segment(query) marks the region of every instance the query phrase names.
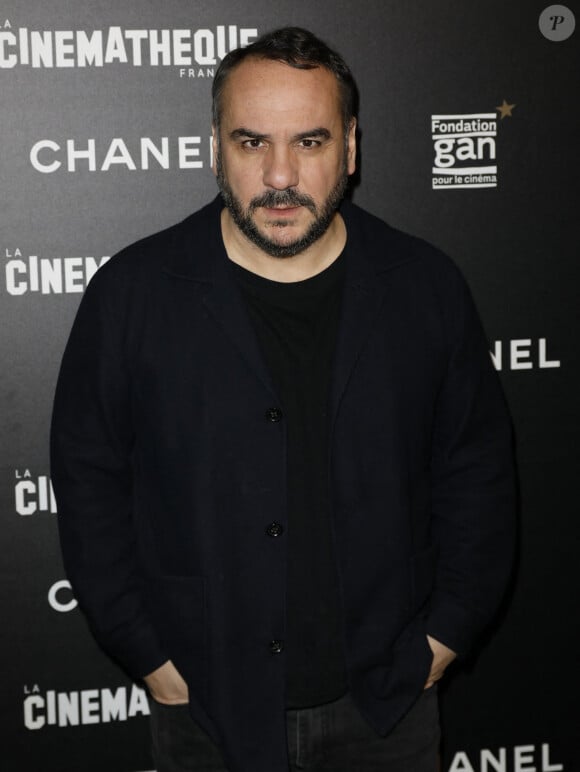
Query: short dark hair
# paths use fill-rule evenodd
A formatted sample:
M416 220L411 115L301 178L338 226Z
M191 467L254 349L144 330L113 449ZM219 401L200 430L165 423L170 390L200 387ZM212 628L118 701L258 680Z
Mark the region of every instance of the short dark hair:
M217 69L212 86L212 118L214 126L219 129L221 113L221 99L227 78L231 71L248 58L267 59L281 62L298 69L314 69L321 66L333 73L338 80L345 134L358 110L358 91L350 69L340 55L309 31L298 27L285 27L264 34L247 47L235 49L226 55Z

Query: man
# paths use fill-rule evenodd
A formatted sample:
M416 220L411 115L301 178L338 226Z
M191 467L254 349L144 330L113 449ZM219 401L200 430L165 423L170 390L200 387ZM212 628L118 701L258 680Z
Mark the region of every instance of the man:
M438 733L436 684L455 655L467 653L499 603L509 572L513 542L513 485L509 422L478 319L464 282L450 261L424 242L399 233L342 198L356 158L355 85L344 61L308 31L287 27L225 57L214 79L213 147L220 198L177 225L127 248L98 272L85 293L64 358L56 396L52 439L53 469L65 566L97 640L135 677L144 678L152 697L153 745L159 772L189 769L276 772L289 769L423 771L436 768Z

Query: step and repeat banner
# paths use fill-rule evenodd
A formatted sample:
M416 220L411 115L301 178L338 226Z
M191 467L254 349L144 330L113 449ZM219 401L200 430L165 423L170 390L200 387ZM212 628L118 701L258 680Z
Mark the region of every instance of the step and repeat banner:
M88 632L62 568L57 537L57 508L51 485L47 442L53 392L61 356L83 289L109 256L136 239L178 221L216 195L210 148L210 88L217 65L230 49L247 44L268 29L289 24L308 27L340 51L351 66L360 88L360 166L353 200L395 226L432 241L457 261L473 290L489 339L490 356L501 377L514 419L520 475L520 546L517 571L498 620L475 657L453 670L442 689L442 772L548 772L580 770L579 654L578 396L580 392L578 350L578 96L578 6L519 0L468 4L462 0L333 2L212 0L134 0L118 4L112 0L11 0L0 4L1 207L0 211L1 465L0 469L2 660L0 769L10 772L142 772L150 769L146 695L99 650Z

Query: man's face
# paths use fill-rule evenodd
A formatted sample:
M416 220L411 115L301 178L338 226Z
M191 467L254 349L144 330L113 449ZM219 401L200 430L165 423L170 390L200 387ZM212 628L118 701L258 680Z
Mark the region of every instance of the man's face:
M332 221L347 184L347 178L355 169L355 124L345 136L337 79L323 67L309 70L300 70L276 61L248 58L229 74L222 96L219 138L214 128L214 169L222 196L236 226L254 244L273 257L289 257L301 253L322 236Z

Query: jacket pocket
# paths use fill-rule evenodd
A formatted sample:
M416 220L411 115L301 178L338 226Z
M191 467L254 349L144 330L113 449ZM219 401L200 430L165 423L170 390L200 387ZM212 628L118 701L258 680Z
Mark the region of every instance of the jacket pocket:
M152 581L150 599L154 623L167 654L188 684L190 690L197 699L205 702L208 693L207 672L206 627L207 620L206 607L206 584L203 577L161 576Z
M423 607L428 600L432 592L434 585L439 550L437 545L433 544L428 547L415 554L411 557L411 592L412 610L416 613Z

